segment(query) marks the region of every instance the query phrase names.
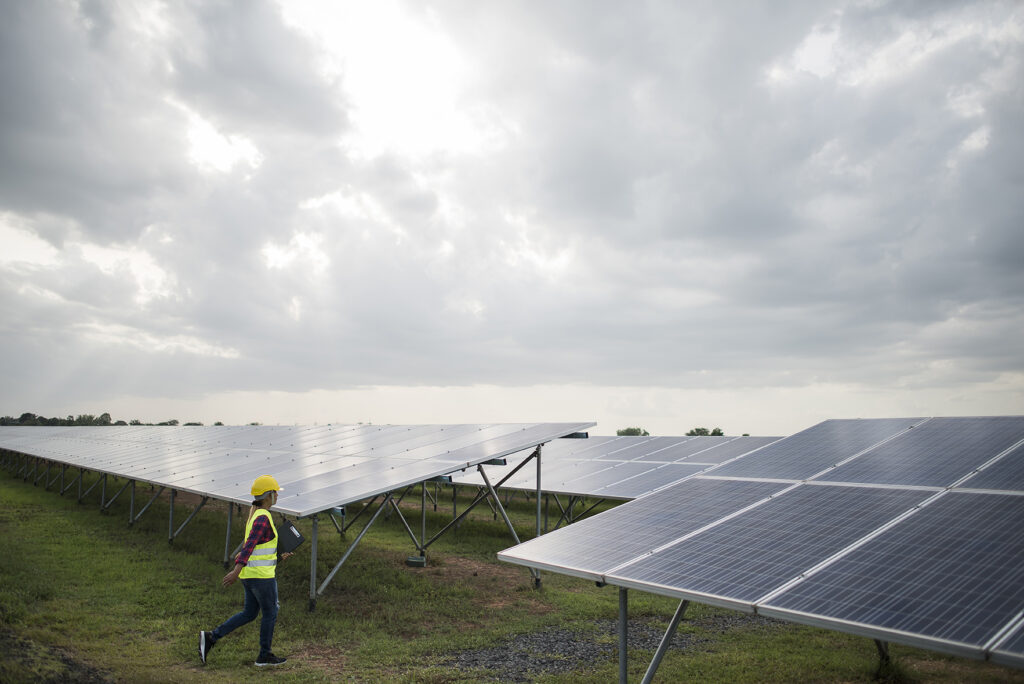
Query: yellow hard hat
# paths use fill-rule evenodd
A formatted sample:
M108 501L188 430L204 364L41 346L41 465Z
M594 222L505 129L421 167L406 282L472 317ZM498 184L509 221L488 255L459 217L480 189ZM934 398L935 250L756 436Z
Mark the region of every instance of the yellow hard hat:
M281 491L282 490L275 478L269 475L261 475L254 480L251 489L252 496L256 497L260 497L265 493L272 490L277 491Z

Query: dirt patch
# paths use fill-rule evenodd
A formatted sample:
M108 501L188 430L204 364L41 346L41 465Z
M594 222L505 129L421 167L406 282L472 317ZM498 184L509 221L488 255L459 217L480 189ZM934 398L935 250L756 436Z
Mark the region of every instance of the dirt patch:
M340 649L320 644L310 644L289 654L289 658L308 664L327 673L336 674L344 670L348 661L348 655Z
M534 681L538 676L564 674L591 667L597 662L614 660L617 656L617 637L618 623L614 620L595 621L593 630L577 631L554 627L539 632L516 635L492 647L451 653L446 663L462 671L481 673L490 681L515 682ZM636 619L629 622L628 649L655 650L664 634L662 626L648 620ZM672 641L672 648L684 649L708 640L694 635L677 632Z
M10 682L23 681L40 682L44 684L101 684L115 681L109 673L76 660L72 655L62 649L47 646L17 635L5 628L0 628L0 681Z
M492 581L498 584L513 585L522 583L524 571L511 566L481 560L462 557L443 560L433 560L428 557L428 566L418 570L430 577L446 583L459 582L487 583Z

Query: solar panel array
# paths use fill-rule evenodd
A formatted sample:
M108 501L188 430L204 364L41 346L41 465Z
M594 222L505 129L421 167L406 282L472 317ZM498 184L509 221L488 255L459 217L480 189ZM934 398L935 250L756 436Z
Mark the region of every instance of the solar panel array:
M549 493L628 500L634 499L777 441L781 437L749 437L692 436L686 437L593 436L586 439L562 440L548 444L542 450L542 490ZM531 491L536 489L536 468L526 466L504 484L506 488ZM501 480L521 460L512 458L506 466L490 465L484 467L492 484ZM474 471L452 476L455 484L483 486L483 479Z
M545 443L591 427L594 423L534 423L520 424L381 426L376 425L171 427L165 426L39 427L0 426L0 448L76 467L229 501L248 504L251 481L261 474L273 474L283 489L275 510L301 517L365 499Z
M1024 416L981 418L930 418L827 421L655 493L500 553L502 560L598 581L913 645L1024 667Z

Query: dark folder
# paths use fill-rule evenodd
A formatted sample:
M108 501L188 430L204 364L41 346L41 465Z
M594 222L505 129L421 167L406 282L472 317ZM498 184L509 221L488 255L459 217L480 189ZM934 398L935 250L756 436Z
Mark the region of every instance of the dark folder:
M278 526L278 548L280 553L291 553L303 543L304 538L294 525L286 519L282 519L282 524Z

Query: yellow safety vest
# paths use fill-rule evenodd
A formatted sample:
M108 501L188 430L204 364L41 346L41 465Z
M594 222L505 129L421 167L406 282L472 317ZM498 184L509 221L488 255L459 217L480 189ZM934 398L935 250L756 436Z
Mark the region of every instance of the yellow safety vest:
M271 514L265 509L258 509L250 518L247 523L244 538L248 538L256 518L262 515L267 517L274 535L270 541L256 545L248 561L239 574L240 579L259 578L274 578L277 561L277 532Z

